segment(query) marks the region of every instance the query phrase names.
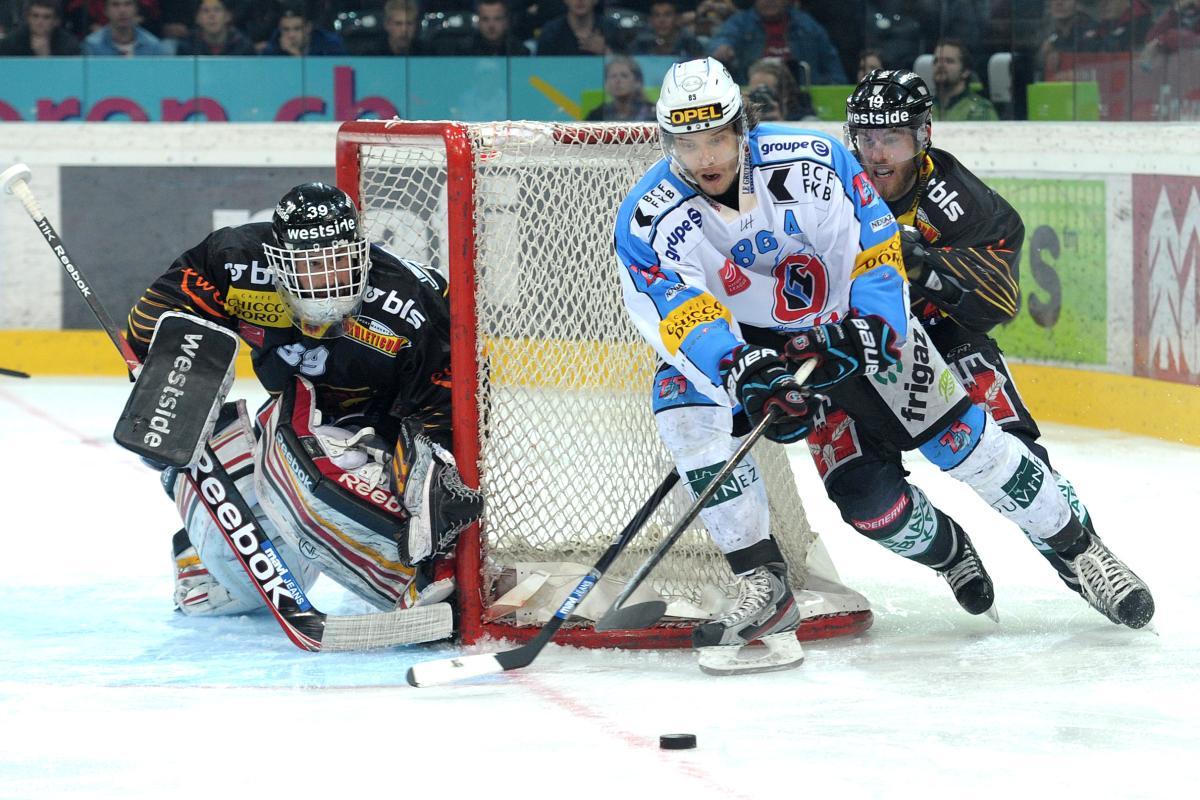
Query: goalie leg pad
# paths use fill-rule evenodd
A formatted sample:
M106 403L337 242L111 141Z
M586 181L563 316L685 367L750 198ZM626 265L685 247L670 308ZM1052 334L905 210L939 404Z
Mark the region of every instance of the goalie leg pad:
M411 516L407 528L399 537L401 560L407 565L417 565L431 558L449 553L459 533L481 517L483 509L482 493L463 484L452 454L421 433L417 423L407 419L401 426L392 460L392 476L397 493L402 494L404 506Z
M240 341L235 333L210 322L179 312L166 312L157 322L148 354L114 431L115 442L135 453L159 464L176 467L188 466L198 459L215 426L223 401L233 381L235 361Z
M397 540L408 529L408 516L396 492L392 491L386 459L389 449L369 427L354 431L323 423L312 384L299 377L277 399L259 411L258 419L264 431L256 452L256 490L263 509L285 537L335 581L379 609L391 610L408 595L415 571L401 561Z
M176 602L182 612L191 615L224 615L246 613L264 607L261 597L187 478L181 473L176 473L172 491L199 569L207 574L187 576L195 581L184 588L180 586L180 557L176 561ZM214 452L255 516L257 523L293 571L303 590L308 591L320 574L319 564L301 556L294 545L281 535L259 504L255 488L254 439L243 401L238 401L235 413L226 426L212 436L211 443ZM175 551L177 555L187 549L177 535ZM185 552L181 559L190 564L193 555ZM200 594L207 594L202 603L198 601ZM188 598L196 602L180 603Z

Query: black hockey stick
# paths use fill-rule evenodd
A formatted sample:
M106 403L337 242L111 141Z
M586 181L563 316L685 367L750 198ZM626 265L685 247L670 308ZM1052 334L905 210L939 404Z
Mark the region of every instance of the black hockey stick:
M499 653L469 655L418 663L409 668L406 678L409 684L415 687L428 687L479 676L524 668L532 663L614 562L678 481L678 471L672 470L624 529L616 537L587 574L567 597L553 616L534 639L519 647Z
M0 375L18 378L30 378L30 374L22 371L4 368L0 368Z
M259 530L254 514L208 444L197 462L183 472L265 602L290 640L303 650L356 650L438 640L450 636L453 632L451 607L445 603L384 613L330 617L314 607L269 538ZM112 321L41 208L28 185L31 173L26 165L17 164L0 173L0 185L20 200L135 377L141 370L140 360Z
M667 604L660 599L627 606L623 605L658 564L700 512L704 506L732 474L754 445L777 418L778 410L772 407L761 421L755 426L727 461L725 465L708 483L676 525L629 580L608 611L595 625L596 630L629 630L650 627L665 615ZM816 365L816 359L808 359L797 371L795 376L798 383L803 384Z

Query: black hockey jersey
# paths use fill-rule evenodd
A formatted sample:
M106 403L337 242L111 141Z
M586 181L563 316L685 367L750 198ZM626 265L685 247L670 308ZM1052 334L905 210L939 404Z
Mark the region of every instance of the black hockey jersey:
M276 291L262 245L272 237L270 222L219 229L182 255L146 290L129 314L127 336L135 352L144 359L159 315L170 310L185 311L236 331L250 348L255 375L272 395L280 393L296 373L302 375L316 387L319 407L331 420L350 414L363 414L380 434L393 441L401 417L416 417L439 444L450 447L450 386L449 313L445 281L439 275L372 245L368 285L360 311L344 323L344 336L327 339L308 338L292 324L290 311Z
M958 304L951 308L932 296L916 281L911 287L912 310L928 327L935 326L947 317L970 331L985 332L1016 317L1019 300L1018 256L1024 237L1024 224L1015 209L946 151L930 147L920 167L918 179L913 191L889 205L899 223L918 228L929 245L925 268L952 278L966 290Z

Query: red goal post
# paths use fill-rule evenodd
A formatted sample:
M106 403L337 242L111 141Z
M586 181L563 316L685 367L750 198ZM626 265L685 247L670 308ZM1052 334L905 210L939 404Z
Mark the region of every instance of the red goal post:
M455 455L464 479L485 492L484 520L463 534L456 551L460 637L467 644L488 637L528 640L672 466L658 439L649 403L656 359L624 314L612 245L612 224L618 204L659 154L655 126L606 124L409 122L362 120L342 124L337 139L337 183L360 204L368 237L397 254L442 271L450 281L452 385ZM864 598L841 585L802 509L784 449L764 442L754 450L770 494L774 533L788 558L797 595L807 612L799 636L806 640L866 630L873 618ZM688 647L694 622L716 613L733 593L733 576L699 524L687 532L649 581L669 605L670 622L647 631L598 632L583 623L564 626L555 641L581 646ZM677 489L609 573L617 578L630 573L679 516L691 497ZM602 584L578 611L598 615L616 589ZM536 592L522 606L509 601L525 587Z

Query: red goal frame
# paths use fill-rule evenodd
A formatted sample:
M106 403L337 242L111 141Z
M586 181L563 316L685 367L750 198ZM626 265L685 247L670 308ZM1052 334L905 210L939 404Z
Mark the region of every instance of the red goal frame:
M479 365L476 356L476 242L474 226L476 187L473 165L476 155L467 124L458 122L412 122L397 120L359 120L342 123L336 140L336 182L361 208L359 151L363 145L401 145L409 137L440 138L445 146L447 173L447 215L449 298L451 318L452 415L454 453L463 479L470 485L479 486L479 417L476 402ZM477 524L460 534L454 560L457 585L458 631L462 643L471 644L487 637L525 642L537 635L541 628L484 621L482 538ZM615 647L637 649L691 647L691 623L674 623L643 630L598 632L589 627L563 627L555 636L556 643L587 647ZM596 126L586 130L547 123L557 141L582 144L645 143L657 139L654 125ZM869 628L873 620L871 610L806 619L796 634L801 641L855 634Z

